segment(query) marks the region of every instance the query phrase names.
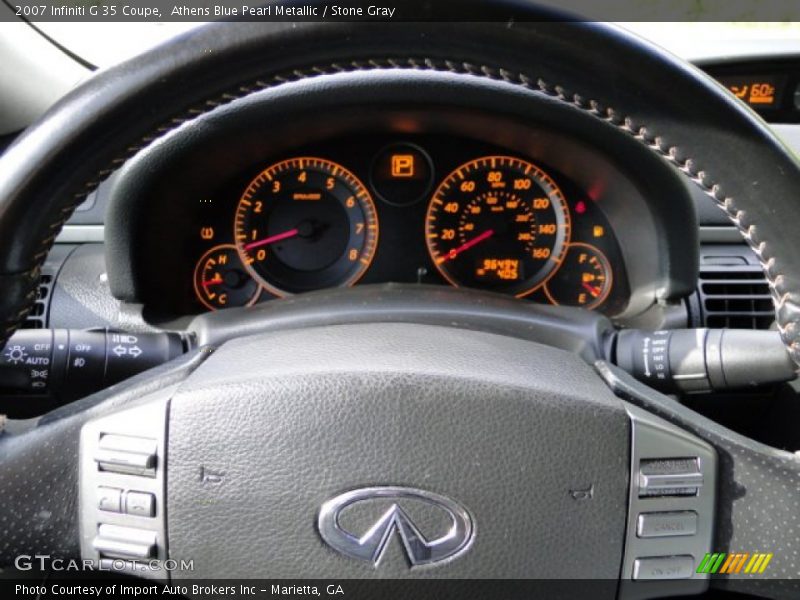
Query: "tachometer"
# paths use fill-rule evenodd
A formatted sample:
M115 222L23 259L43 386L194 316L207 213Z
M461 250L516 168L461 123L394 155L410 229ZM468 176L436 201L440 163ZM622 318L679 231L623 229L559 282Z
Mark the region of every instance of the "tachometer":
M463 164L450 174L437 189L430 203L426 219L426 240L433 262L444 278L454 285L489 289L518 296L525 296L540 287L553 273L563 258L570 235L570 217L565 198L553 179L542 170L529 162L509 156L487 156Z
M274 294L279 296L330 287L352 285L361 277L370 264L377 246L378 225L375 207L368 190L355 175L340 165L322 158L298 157L277 163L262 171L246 188L239 201L235 217L235 242L245 267L261 285Z

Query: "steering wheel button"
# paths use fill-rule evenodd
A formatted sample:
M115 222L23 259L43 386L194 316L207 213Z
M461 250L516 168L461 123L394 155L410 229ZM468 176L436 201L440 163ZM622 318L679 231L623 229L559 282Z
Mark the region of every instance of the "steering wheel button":
M703 483L703 475L700 470L698 458L678 458L676 459L645 459L641 461L639 472L639 497L654 496L696 496Z
M101 524L98 529L98 536L94 539L93 547L102 557L128 559L145 559L150 558L155 554L157 537L156 532L127 527L105 524Z
M687 555L680 556L652 557L636 559L634 563L633 572L633 580L655 580L678 579L688 579L692 577L694 569L694 557Z
M94 541L93 545L96 550L104 557L124 559L147 559L153 556L155 549L155 544L141 544L120 540L106 539L98 536Z
M94 456L100 470L149 477L155 477L156 453L157 445L155 440L114 434L104 434L99 441L99 447Z
M129 453L111 450L99 450L95 455L95 460L98 464L99 469L103 471L142 476L155 477L155 455L150 455Z
M697 513L693 511L676 511L674 512L644 513L639 515L637 521L637 537L644 538L673 537L694 535L697 531Z
M157 445L156 440L131 436L112 434L104 434L101 438L99 443L100 449L116 450L124 452L140 454L155 454Z
M155 499L153 494L144 492L130 491L125 495L125 513L134 516L149 517L153 517L155 513Z
M98 487L98 506L99 510L118 513L121 512L121 506L122 490L116 488L104 487Z
M690 458L668 458L644 459L641 461L640 470L643 474L650 474L654 475L659 474L690 473L695 473L699 472L698 459L694 457Z

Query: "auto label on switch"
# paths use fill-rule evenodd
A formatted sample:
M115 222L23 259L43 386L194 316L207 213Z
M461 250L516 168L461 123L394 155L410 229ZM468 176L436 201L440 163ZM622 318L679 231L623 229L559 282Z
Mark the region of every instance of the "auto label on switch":
M13 341L8 343L3 349L0 355L0 379L3 383L3 387L24 390L34 393L46 393L51 377L52 354L53 348L52 331L43 338L40 331L18 331L14 336Z

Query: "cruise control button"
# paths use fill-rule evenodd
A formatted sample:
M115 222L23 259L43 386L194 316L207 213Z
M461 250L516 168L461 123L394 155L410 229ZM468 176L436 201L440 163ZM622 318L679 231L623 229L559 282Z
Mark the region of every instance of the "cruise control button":
M697 522L698 516L696 512L692 511L676 511L672 512L644 513L639 515L637 521L637 536L641 538L673 537L694 535L697 531Z
M128 559L146 559L154 556L156 549L156 532L106 524L102 524L98 529L98 534L93 543L93 547L100 553L102 557Z
M687 555L680 556L652 557L636 559L634 562L633 572L632 576L633 580L656 580L679 579L688 579L692 577L694 569L694 557Z
M99 470L126 474L154 477L155 456L135 454L110 450L98 450L95 455L95 460L98 464Z
M118 513L121 512L121 504L122 490L116 488L104 487L99 487L97 491L98 505L99 510Z
M155 477L155 472L157 445L155 440L114 434L104 434L100 440L98 449L95 454L95 460L101 470L127 474L151 477Z
M126 494L125 501L125 512L130 515L146 517L153 517L155 513L155 499L153 494L144 492L131 491Z
M696 496L703 483L703 475L700 470L698 458L677 458L675 459L649 459L641 461L639 473L639 497L656 496Z
M145 455L155 454L157 447L156 440L145 438L125 435L113 434L103 434L99 443L100 448L110 450L139 454L147 454Z

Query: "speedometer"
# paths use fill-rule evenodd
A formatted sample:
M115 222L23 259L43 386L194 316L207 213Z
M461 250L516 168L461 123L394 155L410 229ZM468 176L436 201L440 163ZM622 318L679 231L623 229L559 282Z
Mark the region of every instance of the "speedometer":
M378 241L378 225L375 207L367 189L355 175L340 165L326 159L311 157L298 157L277 163L264 170L247 186L237 205L234 234L237 249L245 267L255 280L272 293L279 296L330 287L352 285L362 276L371 263Z
M426 240L433 263L445 279L455 286L482 288L518 296L528 295L545 283L562 261L570 238L570 217L565 198L553 179L538 167L522 159L506 156L488 156L473 160L458 167L438 187L429 205L426 220Z

